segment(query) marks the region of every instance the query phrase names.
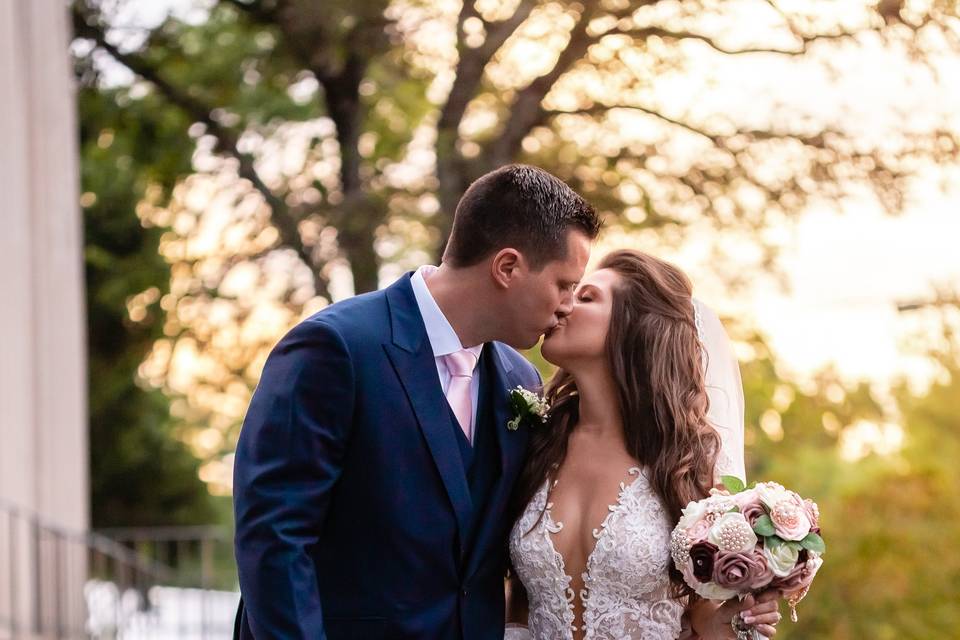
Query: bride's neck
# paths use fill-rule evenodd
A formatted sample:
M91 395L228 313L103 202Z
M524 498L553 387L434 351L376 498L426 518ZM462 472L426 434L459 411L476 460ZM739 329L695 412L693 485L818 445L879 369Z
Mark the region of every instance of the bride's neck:
M622 414L616 384L608 367L604 366L573 373L579 396L579 419L576 430L600 436L609 436L622 440L624 436Z

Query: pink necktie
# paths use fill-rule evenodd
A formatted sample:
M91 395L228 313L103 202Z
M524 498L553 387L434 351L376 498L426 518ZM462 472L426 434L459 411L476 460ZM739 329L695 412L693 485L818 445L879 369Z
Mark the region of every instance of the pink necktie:
M471 382L477 359L474 354L466 350L462 350L443 356L443 358L451 377L446 394L447 399L467 439L472 443L472 407Z

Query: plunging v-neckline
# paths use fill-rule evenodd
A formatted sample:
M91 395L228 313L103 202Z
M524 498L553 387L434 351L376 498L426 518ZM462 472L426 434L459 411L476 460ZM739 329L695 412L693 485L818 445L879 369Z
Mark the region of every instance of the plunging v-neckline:
M583 584L583 590L587 590L590 576L591 563L598 548L602 537L606 534L610 518L616 513L622 509L625 495L639 480L642 475L642 470L635 466L627 470L628 475L636 476L629 484L625 481L621 481L616 502L607 506L607 512L599 526L592 530L594 541L593 546L586 558L581 576ZM564 556L555 547L552 534L560 531L564 527L564 522L553 520L551 494L558 481L551 482L549 477L543 486L546 491L544 513L545 522L544 535L557 564L557 567L565 579L567 592L571 591L570 585L574 578L567 571ZM581 594L571 592L566 595L568 611L573 619L571 623L571 635L578 630L575 610L573 604L574 598L581 597L582 613L581 618L585 617L587 605ZM582 618L579 622L582 628L586 624ZM586 637L586 629L583 636Z

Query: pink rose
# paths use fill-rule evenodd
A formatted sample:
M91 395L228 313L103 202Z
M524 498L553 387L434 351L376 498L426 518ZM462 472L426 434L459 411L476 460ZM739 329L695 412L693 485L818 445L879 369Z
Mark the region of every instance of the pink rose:
M811 524L811 530L819 534L819 509L817 504L809 499L804 500L804 505L807 516Z
M752 528L755 524L757 519L767 514L765 507L758 500L744 505L741 509L742 514Z
M687 530L687 535L690 540L697 541L705 540L710 530L711 524L704 519L697 522Z
M812 582L822 563L822 559L816 556L808 556L808 560L799 562L795 568L785 577L774 579L770 584L771 587L780 589L784 595L789 595L800 592L808 588Z
M750 584L750 589L755 592L760 590L769 585L776 576L769 566L763 553L762 548L758 546L753 552L755 558L760 565L761 569L754 577L753 581Z
M759 496L755 490L749 490L749 489L740 492L732 496L735 504L742 510L747 505L760 502Z
M713 581L717 586L735 591L739 593L747 593L751 591L753 584L761 579L769 570L762 555L758 555L753 551L743 553L720 553L715 561L713 569Z
M787 496L776 503L771 510L770 515L777 535L784 540L800 541L810 532L811 522L807 514L807 508L802 499L795 492L788 492Z

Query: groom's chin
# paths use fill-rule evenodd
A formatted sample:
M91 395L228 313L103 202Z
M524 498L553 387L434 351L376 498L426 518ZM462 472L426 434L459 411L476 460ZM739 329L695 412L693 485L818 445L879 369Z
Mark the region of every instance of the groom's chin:
M542 336L538 334L534 337L522 336L515 337L510 340L503 340L512 348L522 351L528 350L534 348L539 343Z

